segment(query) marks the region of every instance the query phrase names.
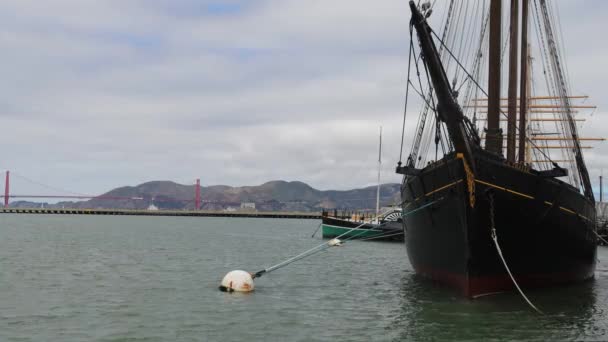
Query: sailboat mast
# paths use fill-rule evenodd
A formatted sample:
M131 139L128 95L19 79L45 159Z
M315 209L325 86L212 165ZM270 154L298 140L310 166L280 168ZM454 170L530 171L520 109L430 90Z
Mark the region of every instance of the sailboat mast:
M519 0L511 0L510 21L510 40L509 63L508 96L508 107L507 130L507 160L511 162L515 162L516 127L517 119L517 102L518 60L518 39L519 13Z
M604 174L600 175L599 179L600 187L600 203L603 202L603 175Z
M376 215L378 216L380 213L380 208L379 204L380 200L380 186L381 168L381 164L382 140L382 126L380 126L379 144L378 165L378 175L377 188L376 209Z
M522 0L522 34L520 63L521 67L520 88L520 95L519 140L518 159L521 163L525 162L526 134L526 122L528 99L528 89L529 70L528 66L529 62L528 49L529 49L528 42L528 20L529 0Z
M488 106L488 124L486 140L486 150L497 154L502 155L502 131L500 128L500 108L501 64L501 50L502 0L491 0L490 7L490 23L489 52Z

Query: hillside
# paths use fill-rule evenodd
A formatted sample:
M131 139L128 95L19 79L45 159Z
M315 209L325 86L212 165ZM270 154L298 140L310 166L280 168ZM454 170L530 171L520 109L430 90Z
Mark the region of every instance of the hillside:
M256 210L263 211L318 211L322 209L370 209L375 207L376 197L376 186L342 191L335 190L321 191L299 181L271 181L258 186L233 187L222 185L201 187L202 210L228 210L240 208L242 203L255 203ZM147 208L152 204L161 209L194 209L195 185L183 185L168 181L153 181L134 186L126 186L117 188L89 201L77 202L63 202L44 206L50 207L143 209ZM381 188L381 205L390 205L398 202L400 184L384 184ZM18 206L40 206L40 203L22 202Z

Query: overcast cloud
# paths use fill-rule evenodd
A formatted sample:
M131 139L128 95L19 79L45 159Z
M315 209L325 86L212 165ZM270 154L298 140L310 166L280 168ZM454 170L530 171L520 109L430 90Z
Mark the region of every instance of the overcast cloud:
M406 0L363 1L344 0L216 1L173 0L4 0L0 6L0 47L0 123L1 168L59 188L82 193L97 194L121 185L133 185L152 180L171 180L187 184L200 177L203 185L254 185L277 179L304 181L319 189L345 189L374 184L376 171L378 126L384 126L383 181L396 183L401 179L393 171L398 159L407 58L409 13ZM603 0L560 1L571 82L577 92L590 95L599 109L584 126L585 136L606 136L606 91L608 46L605 37L608 6ZM586 156L594 178L608 165L604 143ZM12 193L45 192L43 188L15 180ZM412 126L417 112L409 112L408 126Z

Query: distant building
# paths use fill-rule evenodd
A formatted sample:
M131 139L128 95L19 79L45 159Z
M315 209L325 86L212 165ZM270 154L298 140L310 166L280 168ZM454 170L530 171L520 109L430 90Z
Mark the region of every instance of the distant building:
M155 211L159 210L159 208L153 204L150 204L147 209L147 210L154 211Z
M240 208L243 210L255 210L256 208L256 206L254 202L242 202Z

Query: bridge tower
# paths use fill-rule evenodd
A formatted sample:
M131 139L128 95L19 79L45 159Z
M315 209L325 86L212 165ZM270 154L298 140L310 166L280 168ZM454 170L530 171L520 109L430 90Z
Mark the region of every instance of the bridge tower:
M7 170L6 173L5 180L5 184L4 203L4 207L7 208L8 208L9 204L9 194L10 176L10 171Z
M195 198L195 208L196 210L200 210L201 199L200 186L200 179L196 179Z

